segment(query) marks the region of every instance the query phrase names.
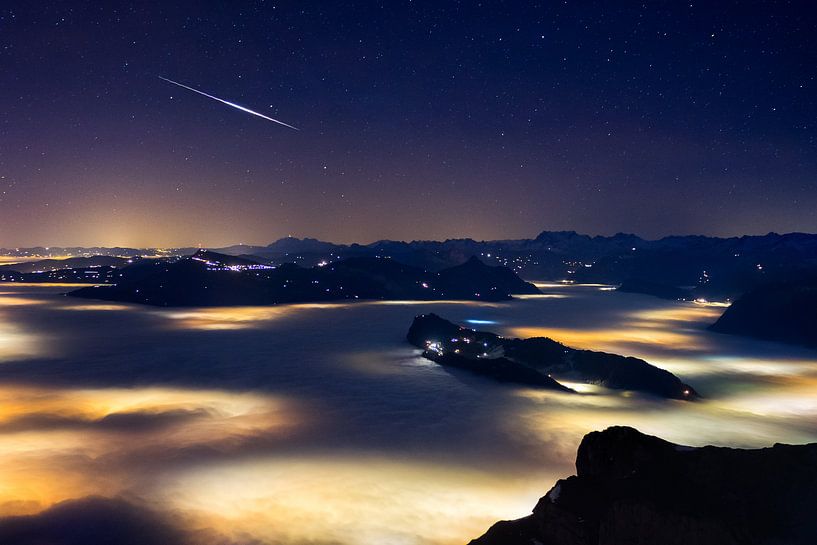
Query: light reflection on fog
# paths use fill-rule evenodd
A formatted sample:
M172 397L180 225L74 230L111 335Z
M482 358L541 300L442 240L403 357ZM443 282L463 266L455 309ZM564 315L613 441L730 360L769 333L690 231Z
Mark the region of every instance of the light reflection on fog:
M244 463L206 466L189 471L180 471L163 492L163 499L207 522L224 535L237 534L237 528L274 543L322 542L332 540L353 543L459 543L484 528L485 522L500 513L523 513L542 492L537 485L521 474L494 473L416 458L407 460L394 456L351 455L341 452L331 457L297 456L251 460Z
M62 286L4 286L0 304L0 515L35 513L60 500L97 494L143 500L163 510L183 513L190 527L228 537L247 536L266 542L447 544L468 542L496 520L525 515L556 478L571 474L576 445L586 432L621 423L681 443L753 446L817 440L817 352L714 334L704 330L723 310L713 305L673 302L586 286L540 283L544 296L499 303L431 302L375 302L205 309L164 309L64 298ZM413 315L430 311L463 323L470 320L504 335L548 336L572 346L638 356L678 374L704 394L701 402L664 401L572 382L581 396L497 385L467 374L446 372L404 341Z
M499 303L458 301L360 301L354 302L320 303L307 303L288 305L266 306L235 306L200 308L177 310L164 309L155 312L156 315L168 319L172 327L182 329L216 330L223 329L241 329L259 327L265 322L283 318L311 310L334 310L375 306L416 306L433 307L437 305L462 305L498 308L508 303Z
M149 459L133 460L131 454L142 452L156 459L166 454L188 450L217 448L226 449L245 438L262 434L268 437L284 436L297 426L306 426L309 417L293 407L291 403L265 395L204 390L180 390L157 388L120 389L54 389L23 386L5 386L0 389L0 456L5 460L0 469L0 514L19 514L36 511L52 503L79 495L120 493L136 478L141 478L139 465L147 462L149 469L155 469Z

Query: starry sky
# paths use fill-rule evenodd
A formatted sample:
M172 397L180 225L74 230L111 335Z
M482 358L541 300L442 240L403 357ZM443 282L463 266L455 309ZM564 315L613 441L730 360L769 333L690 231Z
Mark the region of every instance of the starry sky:
M171 246L269 242L285 235L317 237L338 242L461 237L484 239L533 237L541 230L569 229L591 234L631 232L647 237L680 234L728 235L817 230L817 9L809 2L382 2L10 2L0 4L0 246L57 245ZM243 112L161 80L164 76L300 128L299 132Z

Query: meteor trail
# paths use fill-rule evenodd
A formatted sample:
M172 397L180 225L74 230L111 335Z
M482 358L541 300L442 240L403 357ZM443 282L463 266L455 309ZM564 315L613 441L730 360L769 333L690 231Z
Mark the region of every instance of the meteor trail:
M157 76L162 80L186 89L222 103L248 113L276 123L295 130L300 130L298 128L283 122L267 116L239 105L208 94L196 89L169 79L161 76Z

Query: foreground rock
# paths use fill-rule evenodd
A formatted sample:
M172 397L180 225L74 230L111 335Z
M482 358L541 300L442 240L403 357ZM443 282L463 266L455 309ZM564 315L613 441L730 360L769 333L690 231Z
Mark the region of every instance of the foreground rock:
M415 317L407 335L408 342L424 350L424 356L442 365L465 369L498 381L516 383L537 387L567 390L558 380L581 381L600 385L608 388L637 391L672 399L691 400L699 397L697 392L668 371L653 366L641 359L594 351L574 349L548 338L508 339L490 332L478 331L455 324L432 313Z
M817 278L800 281L768 285L749 292L737 299L709 329L717 332L748 336L756 338L817 347Z
M497 523L470 545L782 545L814 545L817 537L817 444L795 446L778 444L770 448L747 450L713 447L692 448L676 445L627 427L613 427L604 431L587 434L579 447L576 462L577 475L559 481L536 505L532 514L522 519Z
M522 280L511 270L505 267L486 265L474 257L460 265L432 272L391 260L370 257L352 258L309 268L305 268L291 263L275 267L243 257L237 257L206 251L200 251L190 257L173 262L145 262L121 269L121 277L114 286L83 288L69 294L78 297L163 306L201 306L256 305L365 299L386 300L408 299L421 300L442 300L446 299L498 301L511 299L511 294L540 293L536 287Z

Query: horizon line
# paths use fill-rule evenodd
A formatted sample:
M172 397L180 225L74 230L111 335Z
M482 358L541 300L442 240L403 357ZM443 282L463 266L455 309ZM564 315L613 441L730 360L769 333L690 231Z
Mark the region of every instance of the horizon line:
M48 250L52 248L99 248L110 249L117 248L139 250L153 249L158 250L201 249L212 249L227 248L236 246L259 247L266 247L286 239L293 239L302 241L311 240L341 246L349 246L354 245L367 246L381 242L414 243L430 242L469 241L481 243L534 240L545 233L554 234L573 234L584 237L609 239L621 236L634 237L647 242L663 240L669 238L688 238L692 237L728 240L737 238L754 237L802 235L809 236L817 236L817 232L793 231L784 232L770 231L763 233L749 233L728 236L720 235L694 234L673 234L652 238L621 231L610 235L602 234L590 234L572 230L544 230L532 237L524 238L507 238L481 239L470 237L448 237L444 239L428 239L416 238L411 240L382 238L373 240L369 242L336 242L311 236L297 236L289 235L279 238L267 243L245 243L241 242L226 244L203 244L199 243L175 245L129 245L115 244L111 245L97 244L53 244L49 245L41 244L25 246L20 245L12 246L0 245L0 250L22 250L40 248Z

